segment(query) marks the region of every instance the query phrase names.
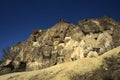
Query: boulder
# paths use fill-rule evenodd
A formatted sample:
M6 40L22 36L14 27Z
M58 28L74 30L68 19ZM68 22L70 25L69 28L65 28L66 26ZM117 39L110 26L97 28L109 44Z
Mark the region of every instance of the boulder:
M30 71L42 69L42 63L39 63L35 61L33 62L28 62L26 65L26 71Z
M97 52L95 51L90 51L87 56L87 58L95 58L99 56Z

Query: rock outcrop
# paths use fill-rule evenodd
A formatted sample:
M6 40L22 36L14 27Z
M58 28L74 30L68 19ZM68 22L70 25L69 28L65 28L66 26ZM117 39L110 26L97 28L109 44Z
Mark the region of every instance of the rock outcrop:
M23 70L36 70L45 68L62 63L77 60L82 58L86 58L97 57L114 48L118 46L120 46L120 35L117 34L120 34L119 28L120 30L120 23L115 21L112 19L108 17L102 17L104 18L96 19L86 19L78 22L78 25L75 25L71 23L64 20L60 20L52 27L46 30L37 30L33 31L28 40L16 44L11 47L10 54L8 54L8 56L13 55L15 55L15 57L9 57L10 62L13 67L13 69L12 69L9 67L5 67L12 70L7 72L18 71L22 69ZM3 69L3 72L5 68L2 68L6 66L7 65L2 66L1 64L1 72ZM5 61L2 63L5 63L6 59ZM22 64L22 68L21 66Z
M119 80L120 78L120 46L118 47L113 49L103 54L103 55L96 58L84 58L71 62L61 64L57 65L44 69L35 71L21 72L8 74L0 76L0 79L3 80Z

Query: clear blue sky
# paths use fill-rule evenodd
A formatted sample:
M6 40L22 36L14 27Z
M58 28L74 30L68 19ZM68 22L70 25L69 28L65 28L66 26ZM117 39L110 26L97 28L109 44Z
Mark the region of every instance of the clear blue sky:
M23 41L27 39L32 31L36 29L45 29L50 27L54 24L55 24L57 20L62 19L68 20L70 22L77 24L78 20L80 20L86 18L99 18L106 15L110 16L114 19L120 21L120 0L0 0L0 50L5 47L8 46L12 45L18 42L19 41ZM1 51L0 54L1 56Z

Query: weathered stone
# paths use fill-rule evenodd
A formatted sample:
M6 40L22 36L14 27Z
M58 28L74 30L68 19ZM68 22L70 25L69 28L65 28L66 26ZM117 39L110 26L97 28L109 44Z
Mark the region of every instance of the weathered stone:
M77 33L74 33L71 38L76 41L80 41L83 37L85 35L81 32Z
M78 44L78 46L76 46L75 45L74 50L71 56L72 59L78 59L86 57L84 56L85 50L85 44L84 40L81 40L81 42L76 44Z
M39 42L33 42L33 47L40 47L40 46Z
M103 17L105 18L97 19L86 19L82 21L78 22L78 25L74 25L71 23L64 20L60 20L52 27L48 29L44 30L34 30L27 41L21 42L18 43L12 46L11 49L10 53L8 56L10 60L12 60L13 63L16 63L13 65L17 68L21 66L15 62L18 61L21 65L21 62L25 62L23 63L27 65L27 68L24 65L24 69L25 68L29 70L35 70L40 68L36 67L39 64L37 63L42 63L42 68L46 68L60 63L72 61L82 58L92 57L96 57L99 55L101 55L115 47L120 46L120 33L119 29L120 27L120 23L116 22L110 18L108 17ZM31 60L31 63L27 64L26 63L28 60L30 56ZM9 63L6 63L6 61L3 61L4 65L9 65L11 61ZM33 62L35 58L36 60L37 61Z
M95 51L90 51L87 56L89 58L94 58L99 56L97 52Z
M36 62L28 62L26 66L26 71L30 71L42 69L42 63L39 63L35 61Z
M13 61L12 64L13 65L15 69L19 68L20 62L18 61Z

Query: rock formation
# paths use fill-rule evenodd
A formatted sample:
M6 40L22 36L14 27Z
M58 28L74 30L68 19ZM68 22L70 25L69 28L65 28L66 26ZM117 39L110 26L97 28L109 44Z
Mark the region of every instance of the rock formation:
M93 58L97 57L114 48L118 46L120 46L120 35L117 34L120 34L119 28L120 30L120 23L115 21L112 19L108 17L102 17L104 18L96 19L86 19L78 22L78 25L75 25L71 23L64 20L59 20L55 25L50 28L46 30L36 30L32 32L30 36L26 41L18 43L12 46L9 54L7 55L9 56L14 54L15 55L14 59L13 57L9 57L10 63L8 65L11 63L12 67L13 65L13 69L12 69L9 67L4 67L7 65L2 65L0 66L2 67L0 73L3 74L2 70L3 71L6 69L11 69L8 71L3 73L6 73L14 71L21 71L21 68L24 72L24 70L30 71L28 70L36 70L45 68L62 63L77 60L83 58ZM6 60L1 64L6 63L7 58Z

